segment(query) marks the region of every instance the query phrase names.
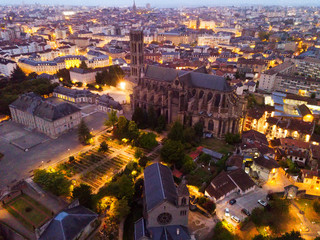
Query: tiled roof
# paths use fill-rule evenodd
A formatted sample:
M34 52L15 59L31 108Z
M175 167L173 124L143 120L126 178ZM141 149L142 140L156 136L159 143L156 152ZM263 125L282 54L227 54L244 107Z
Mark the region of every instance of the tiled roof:
M280 167L279 165L274 159L265 157L263 156L259 156L261 157L255 158L254 159L255 164L256 164L265 168L266 168L270 170L274 168L278 168Z

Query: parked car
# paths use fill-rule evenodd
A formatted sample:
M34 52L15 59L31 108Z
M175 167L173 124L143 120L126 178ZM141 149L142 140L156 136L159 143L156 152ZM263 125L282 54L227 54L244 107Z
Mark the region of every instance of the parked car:
M231 216L231 218L234 222L239 223L240 221L240 219L239 218L235 216Z
M226 208L225 211L225 216L229 217L230 216L230 212L228 208Z
M248 210L244 208L241 210L242 213L248 216L252 215L250 214L249 210Z
M259 204L265 207L267 206L267 202L263 200L259 199L258 202Z
M230 205L234 205L236 202L236 200L235 199L231 199L229 202Z

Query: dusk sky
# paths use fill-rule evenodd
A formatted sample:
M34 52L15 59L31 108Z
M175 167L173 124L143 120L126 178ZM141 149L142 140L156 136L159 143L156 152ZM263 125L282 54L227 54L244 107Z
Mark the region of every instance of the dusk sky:
M307 0L303 1L299 0L268 0L270 1L262 0L213 0L173 0L175 1L167 0L158 1L150 0L137 0L136 3L137 6L145 6L146 3L150 3L153 7L170 7L193 6L201 6L234 5L247 5L251 4L272 5L293 5L298 6L302 5L315 6L320 6L320 0ZM91 5L98 6L96 5L107 6L117 6L121 7L126 6L131 6L133 1L134 0L74 0L70 1L62 0L6 0L0 0L0 5L9 4L20 4L23 2L26 4L34 3L49 4L55 4L78 5Z

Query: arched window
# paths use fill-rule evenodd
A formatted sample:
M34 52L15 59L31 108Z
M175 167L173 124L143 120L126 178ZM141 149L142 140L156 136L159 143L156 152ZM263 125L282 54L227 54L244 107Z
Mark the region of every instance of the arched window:
M219 107L220 102L220 98L221 98L220 94L217 94L215 98L215 102L214 106L217 107Z
M203 97L204 93L202 90L201 90L199 94L199 99L201 99Z
M213 95L211 92L209 92L207 97L207 101L210 101L212 99Z
M181 201L181 205L184 206L182 205L186 205L186 198L184 196Z
M213 120L209 120L208 125L208 129L209 131L213 131L214 125Z

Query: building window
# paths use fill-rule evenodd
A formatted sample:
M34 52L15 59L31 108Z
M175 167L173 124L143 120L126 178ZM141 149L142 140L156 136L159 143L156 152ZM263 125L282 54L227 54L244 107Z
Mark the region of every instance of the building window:
M184 216L188 213L187 212L186 210L182 210L181 212L180 210L180 216Z
M186 198L182 198L181 203L181 205L186 205Z

